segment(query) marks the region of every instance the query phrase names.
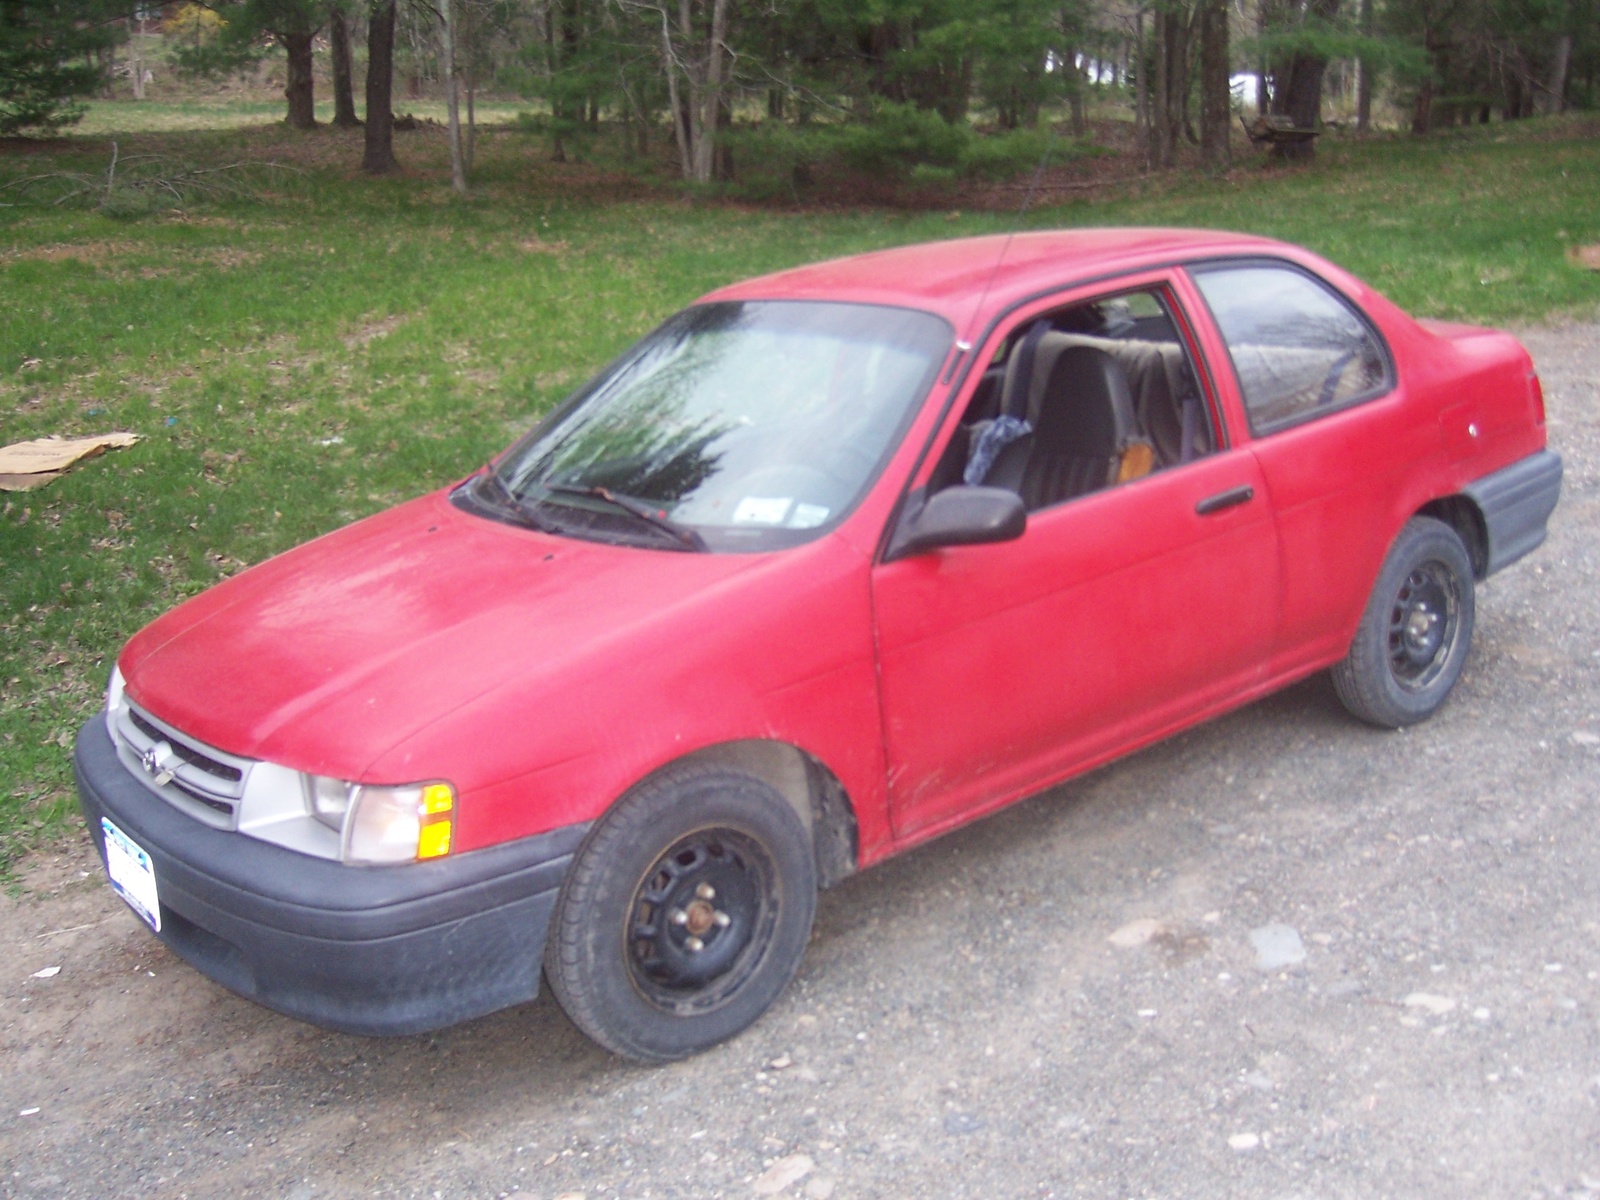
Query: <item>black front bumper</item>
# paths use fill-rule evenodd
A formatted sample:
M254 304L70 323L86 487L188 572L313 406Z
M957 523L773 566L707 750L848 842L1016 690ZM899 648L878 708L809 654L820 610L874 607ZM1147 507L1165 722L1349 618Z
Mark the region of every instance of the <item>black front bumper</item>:
M364 1035L411 1034L452 1024L535 998L549 921L562 880L587 827L583 824L431 862L384 867L356 867L309 856L241 834L212 829L179 812L142 785L118 758L101 714L79 731L74 763L81 804L103 862L105 854L101 817L108 818L151 855L159 893L163 943L211 979L270 1008L327 1028Z

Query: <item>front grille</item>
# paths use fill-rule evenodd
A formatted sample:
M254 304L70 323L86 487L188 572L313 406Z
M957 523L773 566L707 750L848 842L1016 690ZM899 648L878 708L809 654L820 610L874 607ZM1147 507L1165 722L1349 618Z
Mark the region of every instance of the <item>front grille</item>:
M163 731L137 710L130 707L129 718L137 728L153 741L168 740L174 754L213 777L230 782L240 782L243 778L243 772L240 768L228 765Z
M175 807L213 827L232 830L237 827L239 807L252 762L212 748L162 722L128 702L116 715L113 727L120 755L130 771Z

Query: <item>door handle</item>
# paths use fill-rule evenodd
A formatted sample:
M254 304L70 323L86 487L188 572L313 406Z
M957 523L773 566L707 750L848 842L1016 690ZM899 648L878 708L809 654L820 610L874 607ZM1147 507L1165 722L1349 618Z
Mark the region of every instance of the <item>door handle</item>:
M1200 500L1195 507L1197 515L1210 515L1232 507L1250 502L1254 496L1254 488L1249 485L1242 485Z

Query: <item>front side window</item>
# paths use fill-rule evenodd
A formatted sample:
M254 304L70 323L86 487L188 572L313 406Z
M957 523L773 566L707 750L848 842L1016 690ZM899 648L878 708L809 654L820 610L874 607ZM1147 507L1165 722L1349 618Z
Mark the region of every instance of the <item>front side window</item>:
M685 310L648 336L587 387L568 407L512 448L478 487L478 501L514 511L549 532L643 546L721 551L776 549L810 539L845 516L870 486L948 351L953 334L945 321L924 312L867 305L776 301L711 303Z
M1387 354L1373 331L1345 300L1303 272L1287 266L1253 263L1195 269L1193 275L1228 347L1253 432L1260 434L1381 394L1393 384Z
M1217 444L1202 391L1162 288L1150 288L1113 295L1055 310L1022 322L1003 343L980 382L951 441L929 481L933 491L960 483L1006 488L1017 492L1031 512L1183 464L1213 451Z

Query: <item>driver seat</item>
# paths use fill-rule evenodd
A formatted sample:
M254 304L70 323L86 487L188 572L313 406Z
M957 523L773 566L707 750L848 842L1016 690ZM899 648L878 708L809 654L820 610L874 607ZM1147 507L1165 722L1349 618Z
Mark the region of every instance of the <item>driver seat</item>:
M1004 447L983 482L1018 492L1029 512L1148 474L1153 464L1153 450L1148 440L1138 435L1130 386L1124 369L1109 353L1096 347L1077 345L1063 349L1054 361L1032 432Z

